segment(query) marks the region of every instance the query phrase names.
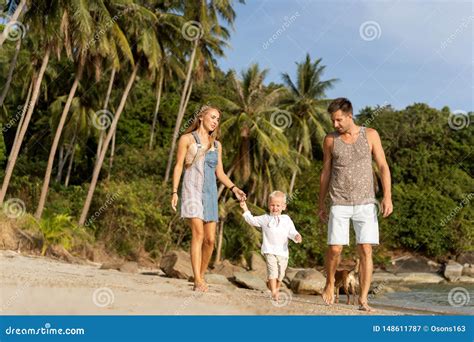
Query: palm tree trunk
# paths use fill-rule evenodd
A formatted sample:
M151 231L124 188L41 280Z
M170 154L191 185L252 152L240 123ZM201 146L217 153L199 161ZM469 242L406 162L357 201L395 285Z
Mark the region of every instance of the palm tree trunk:
M17 143L13 147L10 154L8 163L0 194L0 205L2 205L7 191L12 174L20 149L23 140L32 115L34 109L34 105L36 102L38 97L43 76L49 61L50 53L51 50L49 46L46 49L38 76L35 82L34 88L31 100L19 135Z
M116 71L115 67L114 69L113 67L108 87L106 97L104 103L103 110L107 110L110 97L115 77ZM96 154L96 164L100 154L103 143L103 141L105 134L105 129L101 130L99 141Z
M76 136L75 134L71 143L70 152L70 158L67 173L65 181L65 185L66 187L68 186L71 172L74 159L75 151Z
M12 22L17 21L17 20L23 9L26 3L26 0L22 0L18 6L17 7L14 13L8 22ZM0 35L0 46L1 48L7 36L5 31L1 34ZM9 23L4 23L5 25Z
M292 195L294 186L295 186L296 177L297 173L297 170L293 171L293 172L290 184L289 191L289 195ZM302 150L303 144L302 140L299 144L298 149L298 154L300 155ZM296 160L296 164L298 167L298 160Z
M183 106L182 113L182 117L184 117L184 114L186 110L190 97L190 96L192 92L193 84L193 80L191 79L188 89L188 90L185 101Z
M11 82L13 74L13 72L16 66L19 53L21 45L21 40L20 38L17 42L14 55L10 64L7 80L5 83L2 93L0 96L0 108L3 104L9 89Z
M81 215L79 221L79 225L84 225L91 203L93 195L97 182L101 169L107 150L109 144L115 131L118 121L123 110L128 96L132 86L135 80L137 72L139 65L138 61L134 67L131 75L129 79L116 112L110 128L105 139L104 144L99 157L99 161L95 167L93 173L90 186L88 192Z
M107 177L107 181L109 181L113 164L115 148L116 138L116 131L115 131L112 138L112 142L110 154L109 159L109 165Z
M61 182L63 171L69 157L71 157L77 133L78 126L76 123L75 127L74 134L70 142L68 147L64 153L65 148L65 144L62 144L60 148L60 156L58 164L58 171L56 180L59 184Z
M22 112L21 116L16 132L12 149L14 148L14 147L18 142L18 137L24 122L25 114L27 111L28 107L30 103L33 87L33 86L35 82L35 77L33 72L32 82L31 80L26 100L24 105L22 108ZM8 159L8 164L10 161L10 159Z
M159 109L160 105L162 90L164 75L164 71L162 70L159 77L159 82L157 92L157 98L154 115L152 125L149 144L149 149L152 150L153 148L155 130L157 119Z
M80 59L78 68L73 84L71 88L65 105L58 125L50 152L48 160L47 167L43 183L42 189L38 206L35 215L37 219L41 218L44 208L49 187L50 180L56 152L67 117L75 94L80 80L82 76L83 71L85 62L85 56L81 56Z
M65 164L66 159L64 155L64 144L62 144L59 149L59 157L57 174L56 179L57 182L61 182L60 181L62 177L62 170Z
M191 79L193 67L199 39L194 40L194 45L188 67L187 74L180 102L180 105L175 125L175 127L172 139L170 151L167 164L164 180L164 184L168 182L170 175L171 167L178 137L181 124L184 114L184 103L187 96L187 91Z

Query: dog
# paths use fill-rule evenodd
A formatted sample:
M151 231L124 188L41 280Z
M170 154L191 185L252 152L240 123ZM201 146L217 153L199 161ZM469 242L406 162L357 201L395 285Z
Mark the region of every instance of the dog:
M340 288L342 287L347 297L347 301L346 304L350 305L350 294L353 294L352 301L352 305L356 304L355 303L355 298L358 291L359 283L358 279L359 267L359 259L356 259L355 267L351 270L344 269L340 270L336 270L335 277L335 303L339 303L339 296Z

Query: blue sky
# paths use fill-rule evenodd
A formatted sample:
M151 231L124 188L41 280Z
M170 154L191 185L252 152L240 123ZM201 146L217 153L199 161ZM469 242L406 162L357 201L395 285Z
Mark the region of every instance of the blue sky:
M473 111L474 107L474 73L473 69L474 13L474 1L341 1L299 0L289 1L277 0L247 1L245 5L235 3L237 16L230 42L231 48L226 50L226 58L218 60L222 70L234 69L239 73L253 63L258 62L261 67L270 69L267 81L281 82L281 72L288 72L293 78L296 69L295 62L302 61L308 52L313 59L321 57L326 68L324 79L338 78L339 82L326 94L330 98L345 96L353 102L356 114L361 107L389 104L399 109L416 102L424 102L435 108L441 108L446 105L453 110Z

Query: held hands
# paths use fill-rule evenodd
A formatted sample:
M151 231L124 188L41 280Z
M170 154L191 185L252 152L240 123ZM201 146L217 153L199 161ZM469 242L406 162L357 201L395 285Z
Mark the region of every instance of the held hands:
M240 189L236 187L235 186L232 190L232 191L235 195L239 201L245 201L247 199L246 196L245 192L244 192Z
M241 200L240 202L240 206L244 211L248 211L248 208L246 204L245 200Z
M294 241L297 243L301 243L302 242L302 238L300 234L297 234L295 237Z

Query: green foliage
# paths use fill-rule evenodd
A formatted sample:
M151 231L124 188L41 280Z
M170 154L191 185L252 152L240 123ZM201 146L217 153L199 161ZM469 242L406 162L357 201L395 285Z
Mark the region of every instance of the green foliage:
M81 228L74 224L71 216L64 214L60 214L58 215L46 216L40 219L39 221L31 217L31 222L40 232L43 238L43 244L41 254L44 255L46 251L50 246L59 245L63 247L67 250L71 250L78 241L84 241L88 239L86 232Z

